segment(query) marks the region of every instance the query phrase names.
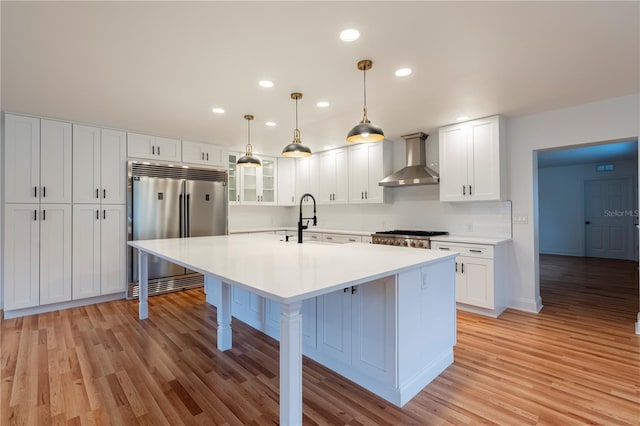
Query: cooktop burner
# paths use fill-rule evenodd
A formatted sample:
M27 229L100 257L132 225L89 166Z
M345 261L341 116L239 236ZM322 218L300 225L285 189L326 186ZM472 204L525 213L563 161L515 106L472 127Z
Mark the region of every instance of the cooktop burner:
M428 237L444 235L448 235L448 232L444 231L431 231L409 230L394 230L390 231L375 232L376 234L383 235L396 235L413 236Z

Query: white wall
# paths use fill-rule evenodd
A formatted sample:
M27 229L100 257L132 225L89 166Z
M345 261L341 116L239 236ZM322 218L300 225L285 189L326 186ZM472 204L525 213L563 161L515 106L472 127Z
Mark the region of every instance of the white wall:
M513 215L528 215L528 223L514 225L510 276L511 280L512 298L511 306L525 311L539 311L542 306L539 289L538 222L538 171L536 150L597 142L630 139L637 137L640 132L639 113L639 93L564 109L509 119L507 123L507 135L510 177L510 197L512 201Z
M545 253L578 256L585 256L585 199L584 189L586 180L596 179L631 178L634 188L634 197L630 210L637 210L638 202L635 194L637 186L638 165L637 161L614 161L615 168L614 172L596 172L596 164L588 164L542 168L538 169L539 207L539 253ZM637 237L637 233L634 229L630 229L629 233Z

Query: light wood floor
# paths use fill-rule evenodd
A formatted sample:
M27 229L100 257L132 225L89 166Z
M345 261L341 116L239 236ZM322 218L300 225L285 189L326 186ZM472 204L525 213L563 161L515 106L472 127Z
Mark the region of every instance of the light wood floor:
M633 327L638 309L637 266L636 262L541 256L543 311L538 315L508 310L497 320L459 311L455 363L403 408L397 408L306 358L303 366L304 424L393 425L485 424L518 425L538 424L559 425L586 424L617 425L640 425L640 336L635 335ZM235 320L233 350L223 353L216 351L215 310L207 305L199 289L150 299L150 320L138 321L136 302L120 301L1 322L0 424L37 426L53 424L242 425L278 424L278 343Z

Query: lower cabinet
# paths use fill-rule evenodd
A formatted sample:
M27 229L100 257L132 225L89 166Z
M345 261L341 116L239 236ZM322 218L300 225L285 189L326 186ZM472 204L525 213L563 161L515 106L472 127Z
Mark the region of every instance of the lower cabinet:
M331 358L346 367L372 379L393 385L395 378L394 364L395 342L395 313L396 309L395 276L390 276L363 285L350 287L325 295L317 297L317 344L316 351L321 358Z
M494 245L458 242L444 242L432 241L432 249L450 251L459 253L455 263L456 281L456 299L459 308L496 317L505 310L506 302L506 259L505 244Z
M72 294L74 300L120 292L124 292L126 288L126 205L100 205L74 205L73 236L73 283Z
M4 310L13 310L66 301L71 300L71 240L72 236L71 223L71 204L5 204L4 256Z

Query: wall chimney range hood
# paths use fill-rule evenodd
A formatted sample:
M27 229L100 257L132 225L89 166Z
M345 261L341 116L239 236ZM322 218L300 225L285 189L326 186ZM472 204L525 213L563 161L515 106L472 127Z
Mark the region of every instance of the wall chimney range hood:
M426 166L426 152L425 141L429 135L422 132L405 135L401 136L406 142L406 167L405 167L380 181L379 186L395 187L402 186L420 185L439 184L439 178L437 173Z

